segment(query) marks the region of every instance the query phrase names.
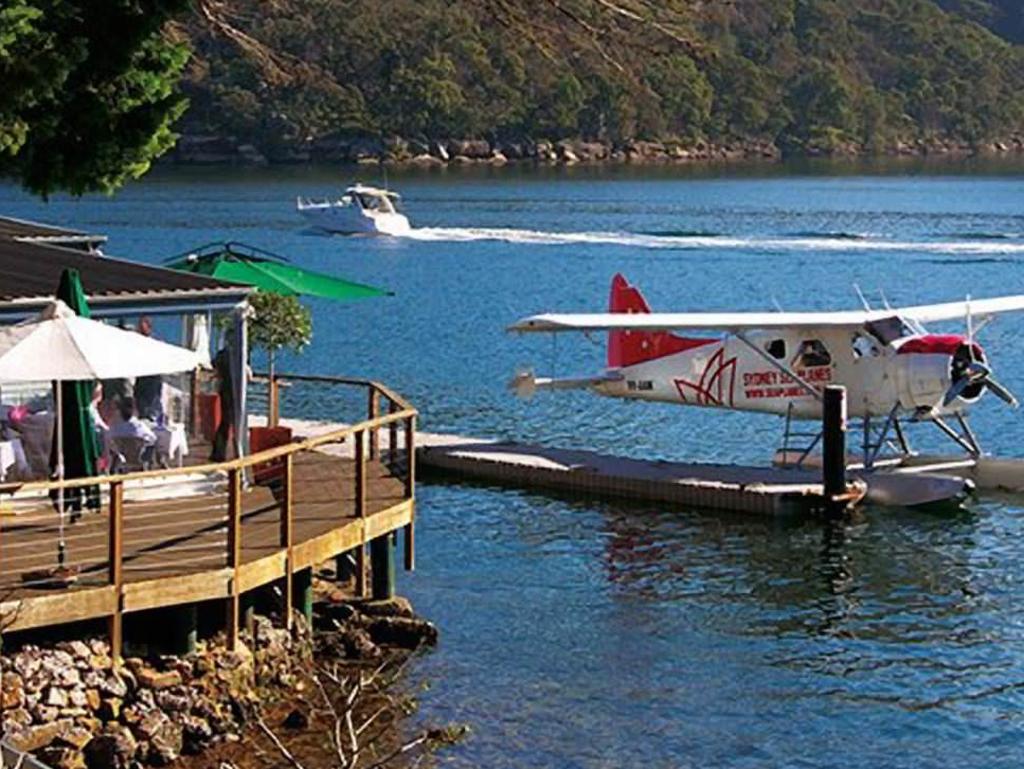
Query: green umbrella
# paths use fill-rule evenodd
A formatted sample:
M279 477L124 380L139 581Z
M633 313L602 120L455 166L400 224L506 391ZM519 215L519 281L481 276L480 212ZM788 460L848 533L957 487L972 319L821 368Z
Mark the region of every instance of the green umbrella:
M173 269L201 274L232 282L253 286L261 290L284 295L302 295L323 297L340 301L348 301L393 294L389 291L293 266L284 258L256 248L236 243L228 242L212 244L169 260L165 264Z
M90 409L94 386L93 382L68 382L54 383L61 388L62 411L61 416L64 450L64 478L90 477L96 475L96 462L102 453ZM56 295L62 301L79 316L89 318L91 314L78 270L67 268L62 273ZM81 503L82 488L74 488L66 491L72 508L80 507ZM98 504L98 490L94 487L85 490L86 497L91 504ZM51 467L57 468L57 443L56 432L51 452Z

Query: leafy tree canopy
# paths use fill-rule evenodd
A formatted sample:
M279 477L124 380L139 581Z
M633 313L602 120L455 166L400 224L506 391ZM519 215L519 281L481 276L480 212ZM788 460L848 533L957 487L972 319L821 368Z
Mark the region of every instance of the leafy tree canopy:
M44 196L62 188L77 195L90 191L110 191L145 172L153 159L174 145L171 125L185 111L186 101L176 86L189 55L185 41L173 42L166 27L168 20L188 9L188 0L4 0L0 9L0 173L18 178L27 189Z

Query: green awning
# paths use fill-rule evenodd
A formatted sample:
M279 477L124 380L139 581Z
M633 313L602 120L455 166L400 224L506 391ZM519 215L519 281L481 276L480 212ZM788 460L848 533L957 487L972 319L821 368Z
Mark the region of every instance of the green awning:
M170 268L209 276L227 281L253 286L261 290L278 294L316 296L341 301L349 301L380 296L393 295L390 291L293 266L283 258L255 248L231 242L209 245L183 256L173 258L166 264Z

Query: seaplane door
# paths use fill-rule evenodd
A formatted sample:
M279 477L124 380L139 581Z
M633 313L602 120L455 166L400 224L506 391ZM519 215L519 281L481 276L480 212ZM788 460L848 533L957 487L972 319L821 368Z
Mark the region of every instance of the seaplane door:
M848 353L850 357L850 376L842 378L849 383L848 387L851 412L863 414L886 414L892 407L893 403L885 403L886 393L892 392L888 375L889 364L885 349L877 339L864 330L858 330L851 333Z

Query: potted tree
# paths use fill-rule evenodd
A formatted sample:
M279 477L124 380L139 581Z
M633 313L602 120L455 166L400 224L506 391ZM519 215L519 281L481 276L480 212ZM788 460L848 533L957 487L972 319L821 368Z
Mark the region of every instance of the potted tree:
M299 353L310 343L312 336L312 322L310 310L300 303L296 296L279 294L266 291L256 291L248 299L253 312L249 320L249 339L252 349L262 349L267 355L270 386L269 398L270 402L267 427L250 427L250 449L253 453L292 442L291 429L277 425L278 409L275 376L275 357L281 349ZM253 469L256 482L263 482L279 472L279 463L268 463Z

